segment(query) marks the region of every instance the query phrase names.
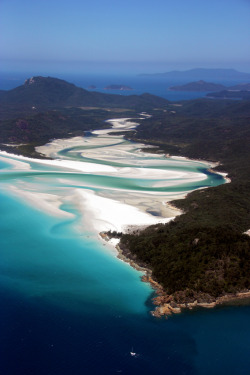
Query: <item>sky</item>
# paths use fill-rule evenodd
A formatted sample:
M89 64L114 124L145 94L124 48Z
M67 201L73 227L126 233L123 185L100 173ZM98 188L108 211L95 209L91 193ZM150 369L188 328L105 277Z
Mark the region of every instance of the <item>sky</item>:
M235 68L242 71L250 72L250 0L123 0L7 0L0 0L0 55L2 69L24 70L34 66L65 70L73 68L78 69L84 68L94 71L113 69L129 70L139 72L162 72L175 69L183 70L198 67L220 67Z

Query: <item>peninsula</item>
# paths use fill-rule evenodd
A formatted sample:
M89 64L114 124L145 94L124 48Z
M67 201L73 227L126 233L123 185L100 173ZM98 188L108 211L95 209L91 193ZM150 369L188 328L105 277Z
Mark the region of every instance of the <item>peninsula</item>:
M128 258L132 254L133 261L138 262L151 269L147 280L152 280L159 294L155 302L158 306L156 315L180 311L181 308L198 306L211 307L219 303L238 298L249 297L250 279L250 239L249 235L250 211L250 153L249 149L250 135L249 119L250 113L250 101L215 101L199 99L171 105L175 112L174 117L171 112L159 112L152 117L144 120L134 133L129 134L129 139L155 145L168 154L185 156L189 158L219 162L213 171L228 173L231 182L220 186L207 189L201 189L191 193L183 200L172 201L171 205L182 210L183 214L176 217L174 221L164 225L161 224L149 227L139 232L122 234L120 246Z

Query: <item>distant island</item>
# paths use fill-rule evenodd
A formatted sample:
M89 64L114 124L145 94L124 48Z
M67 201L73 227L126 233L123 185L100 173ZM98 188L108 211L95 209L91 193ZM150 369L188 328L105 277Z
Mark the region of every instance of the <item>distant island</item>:
M206 96L210 98L219 99L235 99L250 100L250 91L248 90L234 90L228 89L230 90L224 90L217 92L208 93Z
M88 89L93 90L97 88L95 85L92 85L88 86Z
M183 71L173 71L161 73L147 74L139 74L139 76L155 76L162 77L170 79L188 80L213 80L211 81L217 80L221 81L222 80L250 80L250 73L246 73L240 72L234 69L208 69L199 68Z
M228 88L228 89L238 91L250 91L250 83L240 83L242 84L235 85Z
M220 84L212 83L201 80L195 82L191 82L183 85L177 86L173 86L169 87L169 90L178 91L190 91L201 92L216 91L220 91L226 88L224 85Z
M208 97L216 99L216 98L221 99L235 99L250 100L250 83L243 83L241 84L235 85L224 89L217 92L214 90L216 92L211 92L206 95Z
M113 85L109 85L104 88L106 90L119 90L123 91L130 90L134 90L129 86L117 84L111 84Z
M183 85L173 86L169 87L169 90L177 91L181 91L210 92L206 96L210 98L227 99L237 99L250 100L250 83L242 83L229 87L227 87L221 84L212 83L201 80L195 82L191 82Z

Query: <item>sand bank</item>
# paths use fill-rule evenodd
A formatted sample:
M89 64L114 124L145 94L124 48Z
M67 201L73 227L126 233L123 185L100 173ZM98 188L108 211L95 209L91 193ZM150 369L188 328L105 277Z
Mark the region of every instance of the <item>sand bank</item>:
M83 190L77 189L79 206L82 212L84 222L93 227L95 231L100 232L112 230L111 231L123 232L130 225L152 225L160 222L163 223L169 222L173 218L160 218L146 213L133 206L120 202L116 200L102 197L97 195L92 190Z
M44 193L36 191L33 192L29 190L25 190L24 185L21 189L13 185L8 185L8 189L12 194L22 198L25 202L29 204L39 210L47 213L53 216L64 218L74 218L74 215L61 209L62 204L64 203L62 198L58 195L54 194Z

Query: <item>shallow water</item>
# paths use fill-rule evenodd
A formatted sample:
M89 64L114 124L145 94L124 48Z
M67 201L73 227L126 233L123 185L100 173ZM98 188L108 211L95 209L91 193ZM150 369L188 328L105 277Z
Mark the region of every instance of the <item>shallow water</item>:
M110 137L101 135L88 138L88 150L85 145L66 147L56 154L58 158L84 162L91 156L91 163L86 164L87 172L67 167L49 164L3 155L1 159L0 228L1 255L0 260L1 309L0 313L1 335L1 348L0 373L5 375L26 374L43 375L114 374L118 373L129 374L247 374L249 369L249 306L220 308L208 311L187 312L169 319L157 320L150 315L152 291L150 286L140 281L141 273L116 258L115 250L108 244L100 240L94 225L99 219L98 227L106 226L115 227L117 222L109 222L108 216L97 211L92 215L88 200L84 198L84 192L89 192L95 201L109 203L110 211L114 200L129 207L129 202L139 207L142 216L149 210L161 212L164 201L199 187L215 186L224 182L224 177L208 172L206 164L182 159L167 159L162 155L151 155L139 152L140 145L115 140ZM109 144L107 154L103 153L104 145L108 140ZM147 215L157 222L162 216ZM139 354L134 357L130 355L131 350ZM89 172L95 166L98 171ZM53 150L49 144L46 150ZM112 211L119 218L119 212ZM100 146L96 146L97 138Z

